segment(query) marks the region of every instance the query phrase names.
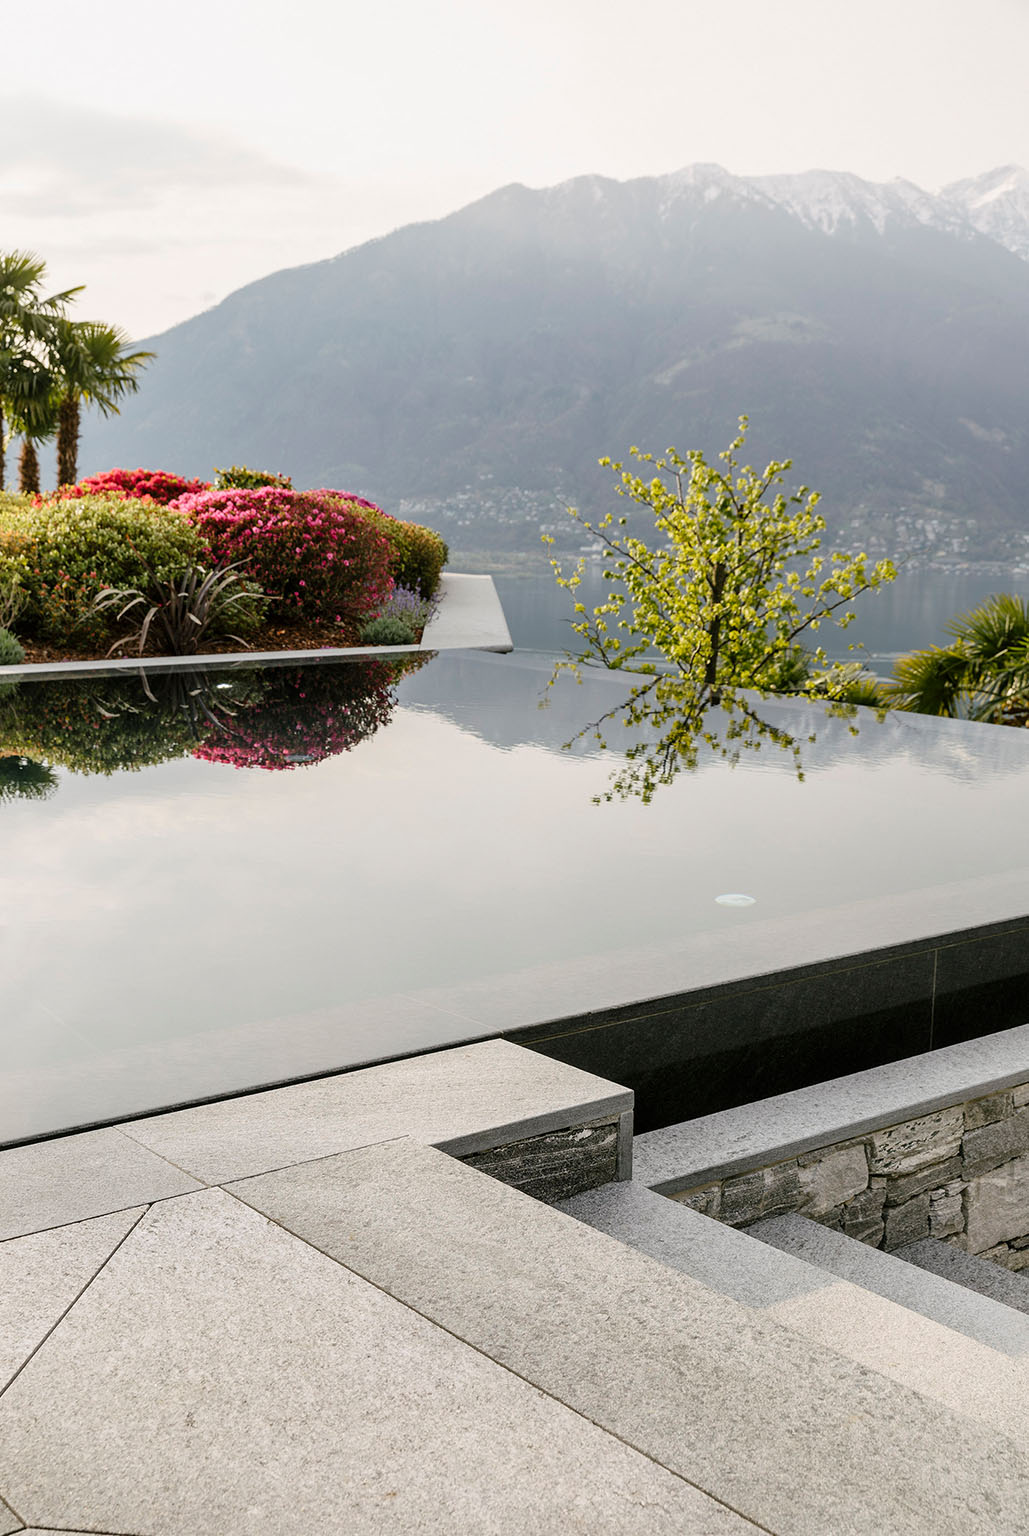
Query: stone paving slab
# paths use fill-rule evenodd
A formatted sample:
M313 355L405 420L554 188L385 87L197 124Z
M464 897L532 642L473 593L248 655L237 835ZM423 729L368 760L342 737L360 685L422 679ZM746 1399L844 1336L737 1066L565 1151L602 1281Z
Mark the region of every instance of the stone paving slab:
M0 1399L0 1441L4 1446L3 1492L23 1517L45 1528L192 1536L205 1530L251 1536L474 1532L489 1536L656 1532L674 1536L743 1536L754 1527L663 1468L220 1190L208 1190L152 1206L67 1316ZM466 1169L468 1177L495 1190L504 1187Z
M177 1167L111 1128L0 1151L0 1240L68 1224L196 1190L199 1183Z
M11 1536L11 1533L21 1533L24 1528L22 1523L0 1499L0 1536Z
M949 1536L1015 1536L1024 1533L1029 1481L1024 1455L1011 1441L789 1331L553 1209L546 1208L429 1148L395 1141L233 1185L239 1197L522 1376L779 1536L939 1536L942 1510Z
M144 1211L142 1207L0 1242L0 1392L8 1383L101 1268Z
M132 1122L124 1127L125 1134L211 1185L404 1135L439 1146L459 1156L632 1109L632 1094L590 1074L501 1040L492 1040Z

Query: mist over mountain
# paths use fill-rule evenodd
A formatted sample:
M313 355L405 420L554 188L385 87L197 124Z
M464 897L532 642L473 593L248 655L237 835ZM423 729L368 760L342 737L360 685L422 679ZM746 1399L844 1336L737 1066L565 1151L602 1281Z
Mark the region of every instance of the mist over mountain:
M955 560L1029 558L1029 174L1007 166L930 194L901 179L880 186L836 171L741 179L714 165L695 165L670 175L621 182L588 175L542 191L511 184L439 221L412 225L326 261L273 274L147 343L159 356L118 418L89 422L83 442L83 471L138 462L199 476L232 461L292 473L295 485L339 485L436 522L461 547L536 548L541 522L565 528L559 509L568 501L594 509L611 504L611 476L596 467L601 453L624 458L629 446L722 449L742 411L753 419L747 458L792 457L797 479L822 490L829 526L876 550Z

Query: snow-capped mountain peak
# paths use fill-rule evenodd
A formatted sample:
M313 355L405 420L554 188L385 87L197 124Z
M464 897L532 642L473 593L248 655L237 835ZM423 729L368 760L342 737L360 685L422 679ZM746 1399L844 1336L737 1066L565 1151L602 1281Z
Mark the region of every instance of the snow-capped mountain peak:
M957 208L962 209L975 228L1025 260L1029 260L1029 171L1017 165L1005 165L979 175L954 182L942 188L941 198Z
M698 162L683 167L669 174L656 178L659 194L659 209L663 217L684 200L712 203L722 198L731 198L748 202L767 202L766 198L752 179L734 175L719 164L711 162Z
M890 223L928 225L960 234L967 229L967 221L961 209L899 177L887 183L870 182L852 173L812 170L800 174L768 175L751 178L753 184L807 225L831 234L843 229L870 225L881 235Z

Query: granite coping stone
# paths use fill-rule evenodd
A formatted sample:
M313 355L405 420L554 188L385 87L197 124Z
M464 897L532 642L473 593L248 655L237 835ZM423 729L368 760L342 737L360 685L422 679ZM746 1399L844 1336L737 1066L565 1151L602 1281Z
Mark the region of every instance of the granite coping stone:
M0 1393L103 1266L146 1209L141 1207L0 1242Z
M221 1190L207 1190L153 1206L0 1400L0 1438L4 1445L3 1492L23 1517L44 1528L191 1536L205 1530L252 1536L418 1533L547 1536L556 1531L617 1536L743 1536L754 1527L675 1475Z
M858 1286L985 1345L998 1353L1023 1360L1029 1355L1029 1318L993 1299L929 1271L797 1215L787 1215L756 1222L747 1233Z
M634 1140L634 1177L659 1192L672 1194L755 1167L772 1164L970 1099L983 1097L1029 1078L1029 1028L1027 1024L742 1106L640 1135Z
M939 1536L939 1510L946 1509L949 1536L1013 1536L1023 1530L1029 1483L1024 1454L1010 1439L762 1318L744 1306L551 1208L545 1207L428 1147L399 1140L235 1183L232 1193L434 1322L777 1536Z
M203 1183L215 1184L405 1135L460 1157L588 1121L617 1116L632 1109L632 1092L585 1072L502 1040L491 1040L134 1121L124 1127L124 1134L182 1167Z
M196 1190L201 1185L182 1169L111 1128L0 1151L0 1239L12 1238L73 1223Z

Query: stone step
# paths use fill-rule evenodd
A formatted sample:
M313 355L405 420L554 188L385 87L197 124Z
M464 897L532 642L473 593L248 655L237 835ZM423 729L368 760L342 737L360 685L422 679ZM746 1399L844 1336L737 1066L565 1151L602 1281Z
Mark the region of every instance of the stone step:
M990 1296L966 1289L962 1284L857 1241L799 1215L791 1214L762 1220L747 1228L747 1234L836 1276L1012 1358L1029 1357L1029 1317Z
M922 1395L1027 1444L1029 1440L1024 1404L1029 1393L1029 1363L1022 1351L1025 1318L989 1301L976 1319L978 1297L951 1296L946 1310L937 1296L936 1311L951 1319L944 1322L886 1293L876 1260L885 1259L887 1275L905 1271L905 1264L843 1237L842 1242L858 1250L848 1274L835 1251L838 1235L796 1216L766 1223L771 1241L761 1242L749 1232L724 1225L634 1183L609 1184L560 1203L563 1211L795 1332ZM950 1292L960 1289L917 1271L905 1294L910 1299L923 1278L933 1288ZM978 1332L953 1327L956 1319L968 1323L972 1313ZM876 1283L866 1288L857 1277L858 1270ZM816 1255L824 1250L828 1263L819 1264Z
M751 1308L764 1308L791 1297L803 1295L834 1283L833 1276L787 1253L756 1241L743 1231L713 1220L634 1182L610 1183L558 1203L557 1208L668 1266Z
M741 1517L778 1536L937 1536L1022 1536L1029 1502L1029 1473L1024 1442L860 1364L756 1307L749 1306L429 1147L397 1140L233 1183L236 1197L553 1398L557 1399ZM999 1370L997 1395L1018 1404ZM831 1281L816 1296L854 1291ZM651 1516L640 1513L640 1530L653 1528ZM729 1239L761 1248L743 1233ZM674 1218L694 1215L670 1204ZM1011 1362L985 1349L1002 1368Z
M895 1256L1020 1312L1029 1314L1029 1275L1015 1272L977 1255L968 1254L950 1244L931 1239L925 1239L896 1250Z

